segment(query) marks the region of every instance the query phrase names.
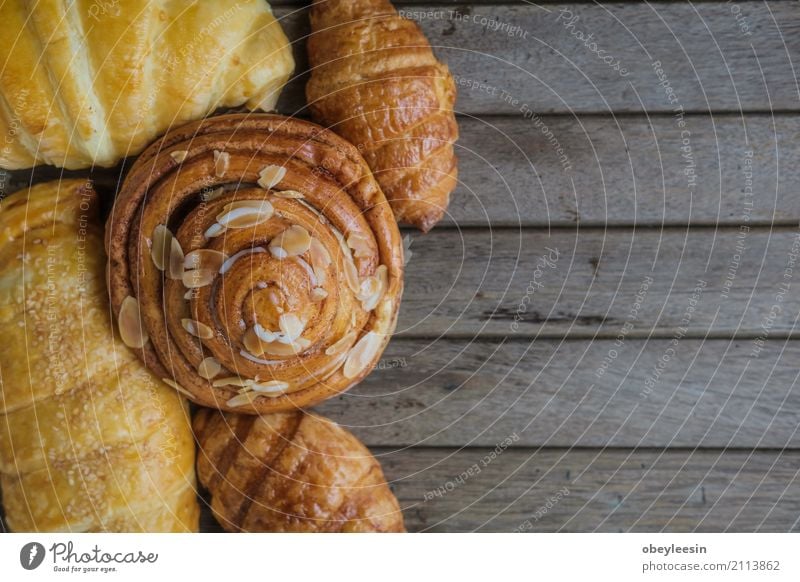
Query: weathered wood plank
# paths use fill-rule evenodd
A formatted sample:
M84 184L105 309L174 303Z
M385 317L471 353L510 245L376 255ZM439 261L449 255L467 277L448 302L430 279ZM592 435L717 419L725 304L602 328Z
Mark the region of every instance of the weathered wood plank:
M408 337L548 336L613 337L634 317L635 321L629 337L672 337L676 335L757 336L775 337L796 332L800 301L797 289L797 255L800 245L799 229L764 229L678 229L617 229L545 230L486 229L434 231L424 236L409 234L410 254L398 333Z
M797 169L800 165L800 116L697 116L686 117L686 128L690 133L691 160L685 159L681 131L669 116L601 117L544 117L541 124L510 118L461 119L461 139L458 144L461 185L452 198L447 224L493 226L562 226L577 222L584 226L617 225L784 223L800 220ZM566 157L558 154L549 136L554 136ZM691 181L685 172L691 167L696 178Z
M800 39L796 7L787 2L737 2L735 14L729 3L648 3L630 2L599 5L595 3L479 6L414 5L402 13L420 23L440 57L447 62L461 84L458 111L469 114L506 113L520 115L530 110L543 113L671 111L680 106L686 111L749 111L798 110L800 98L792 64L800 55ZM309 31L305 11L291 6L275 9L294 45L300 74L282 99L282 110L290 114L304 109L303 89L306 69L305 40ZM667 95L666 84L675 92Z
M800 487L798 482L799 452L737 451L580 450L479 449L446 449L428 448L393 451L374 449L403 510L407 528L413 532L514 532L609 532L628 531L651 532L800 532ZM220 531L208 509L202 518L202 531Z
M458 146L461 185L452 198L450 214L442 226L554 226L651 225L720 224L786 224L800 221L800 196L797 189L800 160L800 116L732 115L713 116L699 115L687 117L697 184L689 185L679 129L668 116L580 117L545 117L540 126L511 117L461 118L461 136ZM30 171L13 172L6 184L0 179L0 191L12 192L30 182ZM114 192L119 172L98 170L94 174L99 187ZM62 175L60 169L37 168L36 180L56 179ZM567 170L546 135L550 130L566 153Z
M346 426L370 446L492 446L512 433L518 436L515 446L578 447L713 447L766 448L800 447L800 366L800 342L771 339L755 357L753 340L683 340L673 347L671 340L632 340L622 335L617 340L458 341L393 340L377 368L362 384L316 408L319 412Z
M800 453L772 451L713 451L529 450L509 449L492 456L493 449L410 449L395 452L375 450L400 501L409 531L567 531L571 532L662 531L685 532L699 531L782 532L799 530L800 488L798 481ZM458 478L476 464L480 471L460 482Z

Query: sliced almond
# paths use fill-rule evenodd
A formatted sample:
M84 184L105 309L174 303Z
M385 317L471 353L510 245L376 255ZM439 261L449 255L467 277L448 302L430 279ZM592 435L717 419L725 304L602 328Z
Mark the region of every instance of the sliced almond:
M372 311L377 306L384 294L388 285L388 268L384 265L380 265L373 276L369 277L362 281L361 290L362 294L359 298L362 302L362 306L365 311Z
M289 344L278 342L276 342L264 345L264 353L271 355L286 356L296 355L301 352L307 349L311 344L310 340L303 338L299 338L293 343Z
M152 237L151 256L154 264L159 271L164 271L169 263L170 254L168 254L171 249L171 245L173 238L172 234L165 225L159 224L154 229Z
M288 253L281 247L276 245L270 245L269 248L271 255L277 259L283 260L289 257Z
M271 189L283 180L287 172L286 167L274 165L270 165L263 168L259 173L259 179L257 182L259 186L267 190Z
M217 216L217 222L225 228L231 228L235 229L251 227L269 220L273 215L274 210L271 204L265 200L260 201L243 201L230 204L225 207L224 212Z
M176 390L180 393L189 398L193 398L193 395L188 391L182 387L176 382L168 378L161 378L162 382Z
M278 334L262 327L260 324L256 323L254 326L253 330L257 337L262 341L269 343L276 341L278 338Z
M261 356L264 352L264 348L260 339L257 335L254 329L251 328L246 331L243 337L243 343L246 351L255 356Z
M149 337L141 319L139 303L134 297L128 296L122 302L119 314L118 322L121 339L127 346L138 350L148 343Z
M227 229L222 225L218 223L214 223L206 230L204 234L204 238L207 239L214 238L224 233Z
M275 197L287 199L303 199L304 195L301 192L293 190L286 190L282 191L276 191L272 193Z
M298 316L292 313L284 314L279 317L279 326L285 339L284 343L292 343L301 336L305 328L305 322L301 320Z
M336 342L326 349L325 354L329 356L333 356L341 353L348 349L355 341L358 333L354 330L351 330Z
M177 163L181 163L185 161L189 154L189 152L185 150L177 150L179 151L174 151L169 154Z
M274 306L279 307L282 305L282 301L278 293L273 289L269 289L268 296L269 300Z
M302 254L309 250L311 242L311 237L307 230L301 226L297 225L292 225L277 236L271 240L269 247L272 254L277 258L281 259Z
M189 289L195 289L204 287L211 284L218 273L216 270L204 269L197 269L193 270L188 270L183 273L182 282L185 287Z
M284 381L274 380L266 382L254 382L249 386L254 392L270 394L271 393L283 393L289 388L290 384Z
M253 383L253 381L249 379L238 377L240 376L232 376L219 379L212 382L212 387L223 387L227 386L246 387Z
M185 318L181 320L183 328L191 335L203 339L211 339L214 335L213 329L201 322L194 320Z
M326 281L327 276L325 271L331 262L330 254L320 240L312 237L309 248L311 263L319 285L323 285Z
M368 367L376 355L381 344L381 336L374 332L369 332L360 339L349 353L345 362L343 369L343 373L346 378L351 379L355 378Z
M177 238L173 237L170 246L170 251L169 266L167 270L167 277L173 280L182 280L184 269L184 253L180 244Z
M213 357L206 357L199 365L197 371L199 376L205 379L212 379L219 374L222 368L220 362Z
M223 177L227 171L229 167L230 161L230 154L226 152L215 151L213 153L214 157L215 173L216 177Z
M228 407L235 408L246 405L252 404L255 396L253 392L246 392L233 397L225 403Z
M311 297L314 302L319 302L323 300L328 297L328 292L324 288L320 287L314 287L311 292Z
M186 254L184 261L184 269L206 269L218 272L220 268L227 258L225 254L219 251L210 249L198 249Z
M184 295L184 299L186 300L190 300L196 297L196 292L194 289L190 288Z
M348 247L354 251L355 258L371 256L372 252L369 242L369 238L366 234L358 232L352 232L347 240Z
M344 263L344 270L345 280L350 290L357 295L360 293L360 283L357 269L353 261L348 256Z
M243 256L260 253L266 253L265 249L262 247L255 247L250 249L246 249L239 251L223 262L219 269L219 273L224 275L235 263L237 260Z

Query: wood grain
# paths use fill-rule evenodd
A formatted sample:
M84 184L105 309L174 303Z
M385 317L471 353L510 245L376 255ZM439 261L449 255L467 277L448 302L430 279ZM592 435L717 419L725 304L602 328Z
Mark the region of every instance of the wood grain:
M519 114L524 106L539 113L671 112L678 105L686 111L765 111L797 109L800 99L792 64L800 55L800 37L797 33L796 7L788 2L737 2L749 29L743 33L729 5L723 2L697 3L671 2L665 3L625 2L599 5L595 3L485 6L434 4L412 6L402 12L420 23L440 58L446 61L461 83L457 108L462 114ZM275 10L295 48L298 75L282 98L282 112L295 113L305 109L303 91L306 75L305 39L310 31L304 8L282 7ZM659 62L676 97L671 104L652 63ZM595 48L627 71L626 77L602 62L591 48ZM499 31L488 28L487 20L498 22ZM569 29L563 25L577 15L578 19Z
M676 334L700 336L777 336L795 334L800 306L797 259L799 229L757 230L686 228L680 229L593 229L540 231L507 229L489 230L435 231L424 236L410 235L410 255L398 330L400 335L431 337L460 336L576 337L615 336L632 315L637 319L629 337L672 337ZM705 282L705 289L694 290Z
M799 452L757 451L561 450L507 450L491 458L494 449L412 449L378 455L401 503L409 531L531 531L606 532L629 531L667 531L678 532L709 531L771 532L799 531L800 491L798 484ZM481 472L459 484L456 478L476 464ZM434 492L450 483L456 487L438 498Z
M800 163L800 118L792 114L774 118L766 115L696 116L686 117L697 181L689 185L680 130L669 116L593 117L546 117L538 128L534 122L505 117L460 120L462 136L458 144L461 185L452 198L449 220L444 224L468 226L562 226L578 223L584 226L621 225L750 224L796 224L800 217L797 171ZM547 136L552 132L565 152L568 166L563 164Z
M800 166L800 115L747 115L687 116L697 180L690 188L684 170L681 131L669 116L622 116L544 117L541 125L511 117L461 118L458 148L461 185L452 197L448 218L438 228L458 226L519 226L524 227L563 226L641 225L645 226L699 224L711 225L752 224L796 224L800 219L800 196L797 171ZM111 193L116 189L119 171L95 171L96 186ZM30 182L30 171L13 172L4 189L0 178L0 191L12 192ZM570 166L567 170L547 137L549 131L556 136ZM52 168L36 169L37 180L58 179L62 171Z
M392 340L377 369L359 387L318 407L318 411L351 430L372 447L438 446L442 447L491 446L513 433L519 437L513 446L552 447L679 447L800 448L800 366L800 346L797 341L769 340L755 357L753 340L683 340L673 347L671 340L632 340L622 335L617 340L543 340L529 341Z

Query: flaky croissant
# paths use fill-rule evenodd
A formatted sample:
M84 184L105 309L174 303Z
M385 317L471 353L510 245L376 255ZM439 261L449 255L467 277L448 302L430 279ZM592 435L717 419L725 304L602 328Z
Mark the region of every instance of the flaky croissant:
M194 427L200 447L198 458L198 477L211 494L211 508L217 520L226 530L252 532L404 532L403 518L397 501L386 482L379 464L366 447L350 433L328 419L303 411L256 416L233 414L204 409L195 414Z
M134 355L115 338L108 312L101 230L98 221L96 196L89 183L82 181L43 184L0 201L0 335L3 339L0 362L0 480L8 525L14 531L197 531L199 508L195 495L194 448L186 403L145 369Z
M217 108L244 105L271 111L295 64L286 38L265 0L122 0L87 2L52 0L3 0L0 5L0 135L7 137L0 147L0 168L17 169L46 164L73 169L95 166L111 166L124 157L139 153L149 142L169 128L202 117Z
M251 413L273 412L311 405L349 388L365 377L374 367L394 329L402 288L402 243L392 212L367 166L354 147L328 130L301 120L264 114L216 116L172 131L142 154L125 180L107 223L111 304L126 344L137 350L148 367L200 405Z
M443 216L457 182L457 164L453 146L458 137L458 129L453 111L456 92L454 80L447 67L436 59L426 38L415 22L400 17L388 0L315 0L311 10L312 33L307 43L312 73L306 89L310 110L315 121L329 127L356 145L372 169L399 221L411 223L423 231L429 231Z

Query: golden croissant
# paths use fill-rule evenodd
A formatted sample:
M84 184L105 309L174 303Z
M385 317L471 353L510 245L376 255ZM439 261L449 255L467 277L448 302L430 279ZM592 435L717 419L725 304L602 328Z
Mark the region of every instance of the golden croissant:
M252 532L404 532L403 518L397 501L386 482L379 464L364 445L350 433L328 419L303 411L256 416L233 414L203 409L195 415L194 427L200 447L198 458L198 477L211 494L211 508L218 521L226 530Z
M426 38L415 22L400 17L388 0L315 0L311 10L311 34L308 41L308 51L312 72L306 91L313 120L329 127L356 145L372 169L399 221L412 224L424 231L430 230L443 216L457 182L457 164L453 146L459 134L453 110L456 93L454 80L447 67L436 59Z
M217 108L245 105L250 108L273 109L279 93L295 67L288 41L265 0L122 0L87 2L52 0L3 0L0 4L0 134L7 138L0 146L0 168L18 169L47 164L71 169L115 165L121 158L139 153L147 144L169 128L204 116Z
M106 242L108 251L111 302L124 342L138 352L148 367L195 402L204 406L251 413L282 411L311 405L350 388L372 371L394 329L402 290L402 241L392 211L364 161L353 146L331 132L309 122L272 114L216 116L172 131L142 154L124 181L107 223Z
M0 361L0 482L7 522L13 531L109 531L174 532L197 531L199 512L195 491L194 448L187 407L174 391L154 378L114 335L108 312L101 230L97 214L98 200L90 184L82 180L43 184L12 195L0 202L0 334L3 338Z

